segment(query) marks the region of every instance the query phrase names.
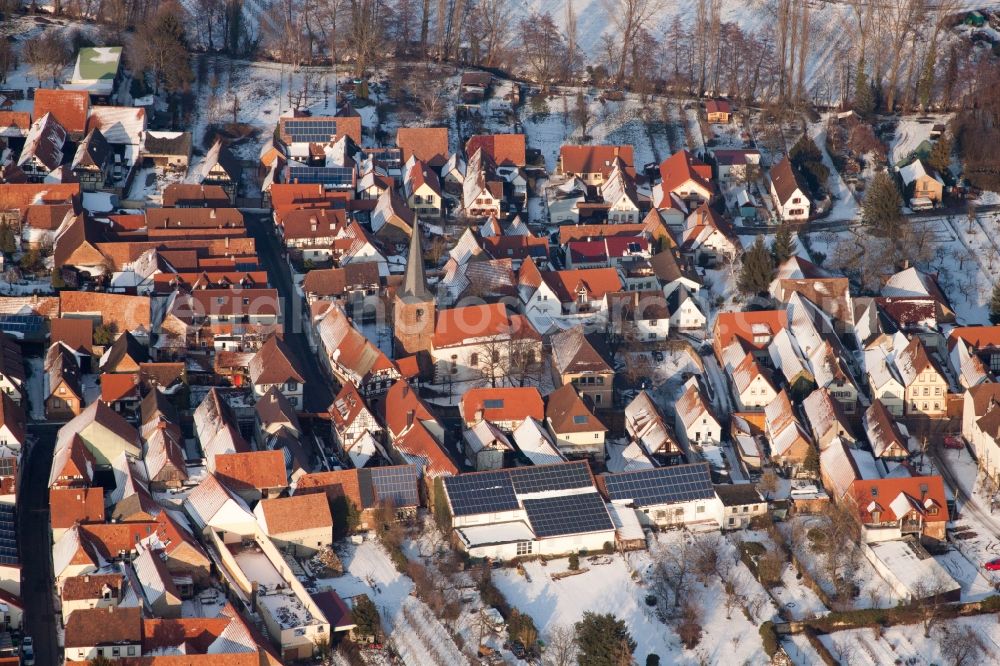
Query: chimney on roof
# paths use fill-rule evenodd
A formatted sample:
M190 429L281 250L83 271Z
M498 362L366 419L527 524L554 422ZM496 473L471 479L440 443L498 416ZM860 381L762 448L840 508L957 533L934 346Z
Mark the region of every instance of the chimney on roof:
M412 410L408 410L407 415L407 427L409 427L413 425L415 415L415 411L411 409Z
M225 237L225 247L228 249L230 246L230 236L228 235L226 236Z

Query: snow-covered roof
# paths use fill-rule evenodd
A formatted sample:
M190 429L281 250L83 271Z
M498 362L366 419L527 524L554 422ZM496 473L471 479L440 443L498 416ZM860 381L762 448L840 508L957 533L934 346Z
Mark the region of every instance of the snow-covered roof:
M968 388L989 380L989 376L982 361L978 355L970 351L965 341L960 338L955 337L949 358L952 367L958 376L962 385Z
M514 430L513 435L514 442L518 449L535 465L541 465L566 461L564 457L555 446L550 434L543 424L534 418L529 416Z
M656 467L642 446L634 441L625 444L608 442L606 446L607 456L606 465L607 471L613 473L629 472Z
M534 533L526 523L521 521L498 523L457 528L456 531L465 543L470 547L477 547L527 541L533 541L535 537Z
M610 503L607 506L619 537L623 541L645 540L645 535L635 509L631 507L618 504Z
M802 375L809 378L811 374L807 369L805 360L800 351L796 342L792 337L788 329L782 328L774 337L768 348L769 353L775 368L780 370L788 382L793 382Z
M929 176L939 183L943 185L943 181L937 173L930 174L925 168L922 161L918 159L903 167L899 168L900 177L907 186L911 184L920 178Z
M507 451L512 450L512 446L506 436L490 422L485 420L481 420L471 428L464 431L463 436L468 447L474 453L478 453L484 450L500 450Z

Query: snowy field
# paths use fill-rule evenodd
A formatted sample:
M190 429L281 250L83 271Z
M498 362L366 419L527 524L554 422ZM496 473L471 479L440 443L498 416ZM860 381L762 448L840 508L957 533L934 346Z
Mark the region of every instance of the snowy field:
M585 611L612 613L625 620L637 645L634 655L638 663L645 663L646 655L656 653L663 664L732 663L764 664L768 661L763 652L758 632L758 624L774 617L775 609L764 591L741 562L734 563L741 594L749 598L757 598L758 615L751 622L737 606L726 619L725 594L717 577L707 586L693 582L689 593L703 613L703 633L700 643L692 650L685 650L672 628L665 626L645 600L649 594L654 564L658 549L676 547L680 541L701 538L687 532L674 531L661 534L651 551L612 556L607 564L590 563L586 558L581 558L581 569L589 566L589 571L554 581L552 575L567 570L567 560L552 560L545 566L535 561L525 564L526 577L506 569L494 575L494 582L512 605L532 616L541 634L558 626L570 626L581 618ZM735 549L725 541L729 550L725 557L735 559Z
M397 571L382 546L374 541L367 541L359 545L347 545L341 555L346 573L341 577L321 580L316 584L329 587L346 600L359 594L366 594L372 599L379 611L385 631L406 664L426 663L425 659L431 659L433 663L450 666L470 663L455 644L447 630L423 603L411 594L413 587L412 581Z
M869 629L848 630L821 636L820 640L842 664L880 666L888 664L917 664L992 663L1000 647L1000 627L994 614L958 619L932 627L930 638L925 636L922 624L887 627L881 635ZM986 660L958 661L942 649L946 644L970 640L980 642L984 648L981 656Z

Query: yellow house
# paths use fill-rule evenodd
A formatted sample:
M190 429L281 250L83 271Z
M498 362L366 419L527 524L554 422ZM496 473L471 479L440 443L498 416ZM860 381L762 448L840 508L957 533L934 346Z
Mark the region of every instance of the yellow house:
M908 415L916 414L934 417L943 417L947 411L947 403L948 383L942 371L928 354L923 342L916 335L898 354L895 363L904 387L904 412Z
M938 174L928 171L920 160L915 161L899 170L901 179L908 190L912 188L912 199L925 198L938 203L942 201L944 183Z

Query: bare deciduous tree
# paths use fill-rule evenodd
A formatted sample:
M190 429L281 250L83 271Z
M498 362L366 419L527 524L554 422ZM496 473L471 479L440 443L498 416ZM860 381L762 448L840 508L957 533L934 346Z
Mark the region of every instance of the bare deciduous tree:
M572 627L563 625L556 625L550 629L546 636L546 647L543 657L543 665L548 666L573 666L576 662L578 652L575 633Z
M628 59L626 55L631 54L640 30L646 27L648 23L654 16L658 16L663 6L663 0L604 0L609 14L613 19L616 29L616 34L621 46L620 56L617 72L615 79L618 86L623 83Z

